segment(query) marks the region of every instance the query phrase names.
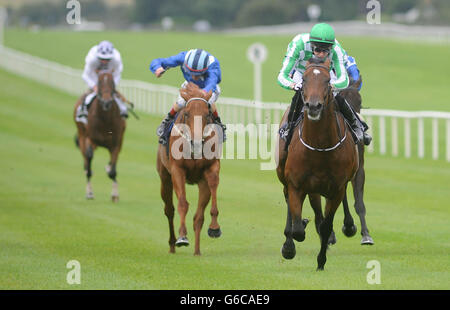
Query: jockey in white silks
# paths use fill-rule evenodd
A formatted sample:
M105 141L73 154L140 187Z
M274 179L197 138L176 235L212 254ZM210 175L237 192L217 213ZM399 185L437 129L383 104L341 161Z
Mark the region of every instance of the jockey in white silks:
M89 51L85 59L85 65L82 77L88 86L89 88L88 94L85 98L84 102L78 107L77 111L76 120L80 122L87 123L87 117L89 105L93 101L97 94L98 72L105 70L112 73L116 88L121 79L121 74L123 70L123 65L120 53L117 49L115 49L112 43L108 41L103 41L92 47ZM119 107L121 116L127 118L128 116L127 107L123 100L123 96L116 90L116 94L114 94L115 101Z

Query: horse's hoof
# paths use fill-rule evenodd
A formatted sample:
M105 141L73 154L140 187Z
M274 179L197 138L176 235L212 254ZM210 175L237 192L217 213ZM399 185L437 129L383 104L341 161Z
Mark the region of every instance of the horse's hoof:
M188 237L179 237L175 244L178 247L185 246L189 246L189 242L187 238Z
M94 198L94 194L91 192L86 194L86 199L89 200L93 200Z
M316 271L323 271L324 270L324 266L319 267L321 266L317 267Z
M342 231L346 237L352 237L356 234L357 230L356 224L348 227L344 225L342 228Z
M328 240L328 245L332 245L336 244L337 241L334 231L332 231Z
M283 258L288 259L292 259L295 257L296 253L295 245L292 240L290 242L288 241L285 242L282 247L281 251Z
M111 196L112 202L115 203L119 201L119 196Z
M363 236L362 240L361 241L361 245L374 245L374 243L373 239L369 236Z
M220 237L222 233L220 228L216 229L214 229L208 228L208 236L212 238L218 238Z
M309 220L307 219L302 219L302 222L305 229L306 227L309 222Z

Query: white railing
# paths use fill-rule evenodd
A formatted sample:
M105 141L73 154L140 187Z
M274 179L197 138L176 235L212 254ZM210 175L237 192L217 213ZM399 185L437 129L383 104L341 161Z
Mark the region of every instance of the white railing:
M415 112L370 109L361 111L370 127L370 132L374 137L372 144L368 148L368 152L378 152L383 155L388 153L388 147L392 156L398 156L403 155L408 158L412 156L417 147L417 157L422 158L428 156L426 151L427 141L431 141L431 159L445 158L450 163L450 113L446 112L421 111ZM82 71L5 47L0 46L0 67L17 74L49 85L77 96L86 91L86 86L81 77ZM218 108L222 119L229 124L278 124L288 105L287 103L278 103L256 102L249 100L233 98L220 97L218 101ZM178 95L178 89L170 86L151 84L143 81L127 80L122 80L119 89L130 101L134 102L137 110L154 115L165 115L170 108ZM429 122L432 130L425 130ZM445 144L445 149L440 149L439 146ZM403 123L403 127L399 128L399 123ZM403 134L403 143L399 142ZM390 118L390 126L386 123ZM417 144L412 143L415 139ZM390 135L387 134L390 129Z

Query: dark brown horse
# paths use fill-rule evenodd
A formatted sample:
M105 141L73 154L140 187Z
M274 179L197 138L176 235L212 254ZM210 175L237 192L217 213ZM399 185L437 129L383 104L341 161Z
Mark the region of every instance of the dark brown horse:
M169 153L164 145L159 145L157 156L157 168L161 181L161 196L165 204L164 211L168 219L170 235L169 241L170 253L175 253L175 246L186 246L190 244L187 238L186 217L189 206L186 197L185 184L197 184L199 189L198 207L194 217L195 247L194 255L200 255L200 234L204 220L204 211L212 197L212 204L210 213L212 218L208 231L208 235L213 238L220 237L221 233L220 226L217 221L218 214L217 201L217 190L219 183L220 161L221 147L218 142L221 141L221 132L217 125L212 124L212 117L209 102L212 92L206 94L193 83L189 83L186 88L180 90L180 94L186 101L186 106L179 114L172 129L169 144ZM179 238L175 239L174 226L174 218L173 189L178 199L178 211L180 218Z
M365 177L364 162L364 145L362 141L358 144L359 162L359 167L354 178L352 180L353 195L355 202L354 207L360 219L362 240L361 238L361 245L373 245L374 242L371 236L370 236L365 217L366 213L365 203L363 198L364 194ZM358 89L362 81L361 76L358 81L352 81L348 88L345 89L340 93L357 113L360 113L362 105L362 99ZM349 211L347 195L344 195L343 204L344 213L348 213ZM345 234L348 235L350 231ZM345 230L345 224L343 228Z
M302 220L302 209L304 200L308 194L315 216L316 229L321 239L321 248L317 258L318 270L323 270L326 260L326 252L333 227L333 221L336 210L344 198L348 182L353 178L358 168L358 151L342 115L338 113L330 82L330 62L328 58L324 63L308 62L303 77L303 87L302 94L305 107L303 120L295 129L287 154L284 150L284 140L280 139L279 146L279 164L277 168L277 174L279 179L284 186L284 193L288 208L285 232L286 240L282 248L282 256L291 260L295 255L295 247L293 239L301 243L305 238L306 221ZM323 195L326 199L325 216L322 215L320 200ZM281 122L285 122L287 115L287 110ZM353 224L353 219L344 222Z
M86 198L93 199L94 197L90 180L92 175L91 165L95 148L99 146L107 148L110 153L110 161L106 168L108 175L113 181L111 197L113 202L117 202L119 199L118 184L116 179L117 175L116 166L120 150L122 145L126 122L120 115L119 108L115 101L115 87L113 77L110 72L99 72L98 79L98 94L90 105L87 120L87 125L81 122L75 121L78 130L77 137L77 142L84 159L84 169L87 177ZM81 105L86 95L85 93L76 103L74 113L74 120L76 117L77 106Z

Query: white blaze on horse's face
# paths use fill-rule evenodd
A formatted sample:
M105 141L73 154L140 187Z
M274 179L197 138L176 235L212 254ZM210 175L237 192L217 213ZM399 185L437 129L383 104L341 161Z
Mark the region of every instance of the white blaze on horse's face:
M320 74L320 70L316 69L315 70L314 68L313 73L316 75Z

